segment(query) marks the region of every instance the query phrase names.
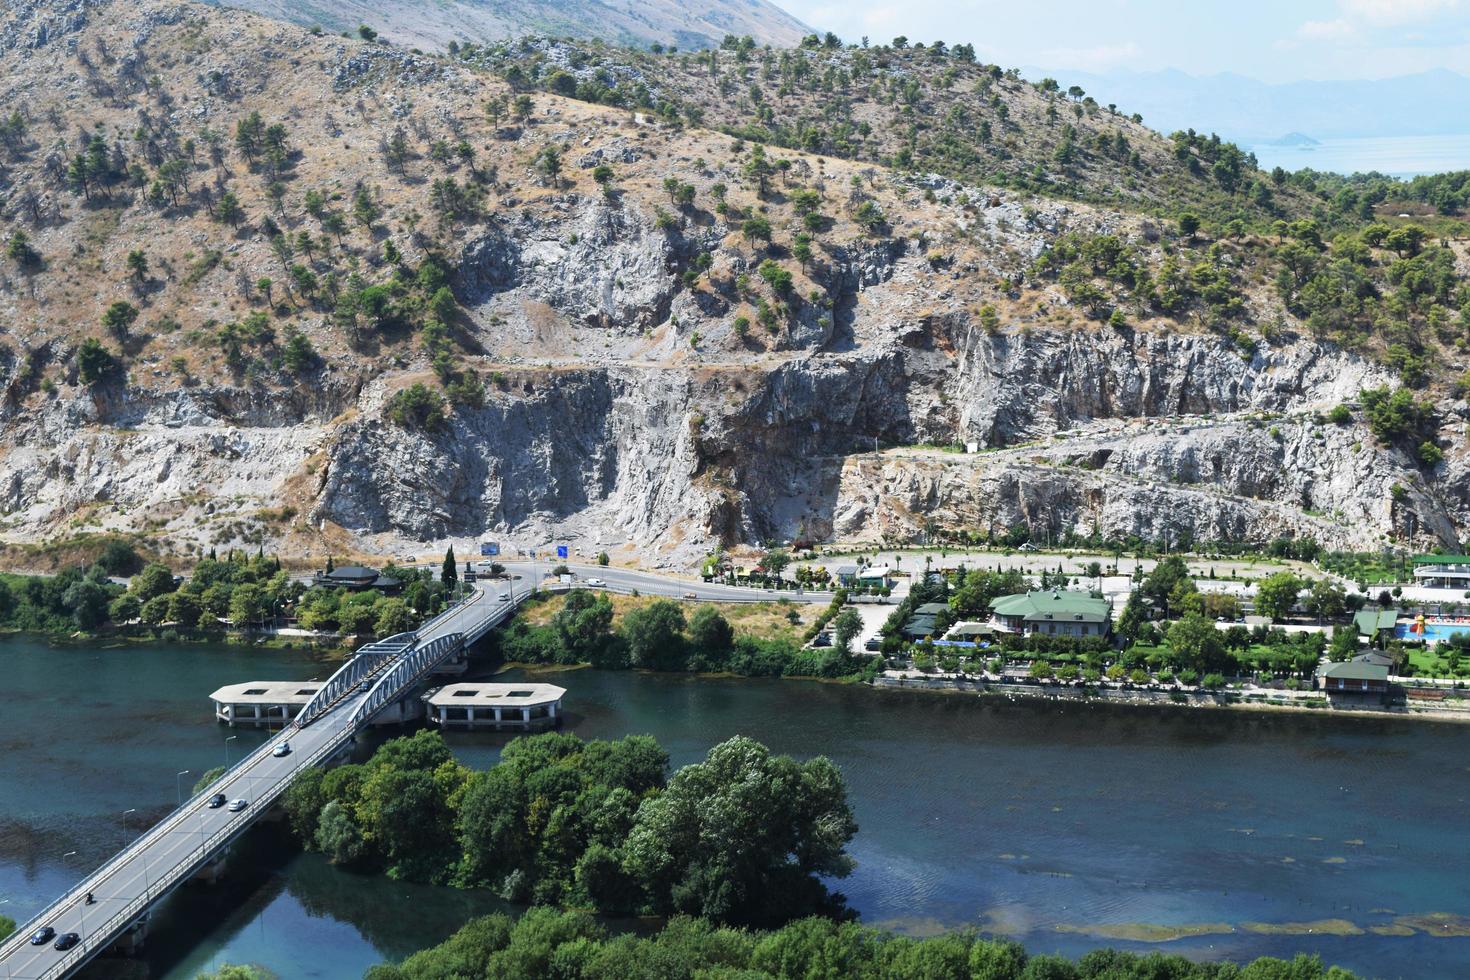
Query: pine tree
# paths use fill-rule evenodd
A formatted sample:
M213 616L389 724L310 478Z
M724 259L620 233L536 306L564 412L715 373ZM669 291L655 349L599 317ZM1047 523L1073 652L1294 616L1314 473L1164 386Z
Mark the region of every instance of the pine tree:
M441 582L448 589L453 590L458 584L458 574L457 565L452 544L445 553L441 574Z

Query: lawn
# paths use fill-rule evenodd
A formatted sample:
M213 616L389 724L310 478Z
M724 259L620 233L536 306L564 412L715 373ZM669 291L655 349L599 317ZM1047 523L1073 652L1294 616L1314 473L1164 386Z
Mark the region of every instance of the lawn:
M782 602L776 601L752 603L721 603L716 606L731 624L737 635L749 635L765 639L784 637L800 644L803 632L827 607L821 604ZM519 614L529 625L546 625L565 602L564 595L552 595L544 601L528 604ZM614 629L629 611L646 606L660 598L649 596L632 596L608 593L614 609ZM702 603L691 601L676 600L685 610L686 620ZM796 613L796 623L791 621L791 613Z

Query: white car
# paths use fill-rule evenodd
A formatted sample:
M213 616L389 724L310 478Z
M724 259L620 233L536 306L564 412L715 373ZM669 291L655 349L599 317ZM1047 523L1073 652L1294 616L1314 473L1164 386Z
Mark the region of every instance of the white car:
M272 753L273 757L283 757L289 755L292 750L288 741L284 741L275 746Z
M231 812L239 812L244 810L248 805L248 801L242 798L231 801L228 806L228 810Z
M505 592L499 594L498 601L502 602L506 602L510 600L510 594Z
M595 578L587 578L585 584L590 587L603 587L607 584L603 579L593 577Z

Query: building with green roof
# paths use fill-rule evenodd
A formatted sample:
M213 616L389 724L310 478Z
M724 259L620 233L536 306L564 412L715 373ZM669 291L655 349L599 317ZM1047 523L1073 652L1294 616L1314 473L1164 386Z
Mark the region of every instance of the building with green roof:
M1411 560L1413 567L1412 573L1415 583L1421 586L1462 589L1470 589L1470 556L1451 554L1427 554L1414 556Z
M1377 642L1380 633L1386 632L1391 634L1395 628L1399 614L1397 610L1391 609L1382 610L1361 610L1354 615L1354 622L1359 636L1366 638L1369 643Z
M1111 632L1112 606L1110 601L1083 591L1052 589L1000 597L991 602L992 622L997 630L1028 635L1071 636L1106 636Z
M1372 659L1364 658L1355 658L1349 661L1324 663L1317 669L1316 678L1319 687L1330 694L1366 694L1383 696L1388 690L1389 667Z

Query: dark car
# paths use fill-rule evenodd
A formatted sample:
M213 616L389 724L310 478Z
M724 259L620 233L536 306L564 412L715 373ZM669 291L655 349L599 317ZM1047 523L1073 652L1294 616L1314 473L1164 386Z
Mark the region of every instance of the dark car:
M225 794L221 793L215 793L209 800L207 804L209 808L219 808L225 805L227 798Z
M68 950L76 946L80 939L79 933L69 932L58 937L53 945L56 950L63 951Z
M812 641L813 647L826 647L831 646L833 641L831 634L823 632L818 634Z
M865 650L870 651L877 651L881 650L882 642L877 638L870 638L865 644Z
M30 939L31 945L39 946L48 943L55 935L55 931L53 927L49 926L44 926L32 935Z

